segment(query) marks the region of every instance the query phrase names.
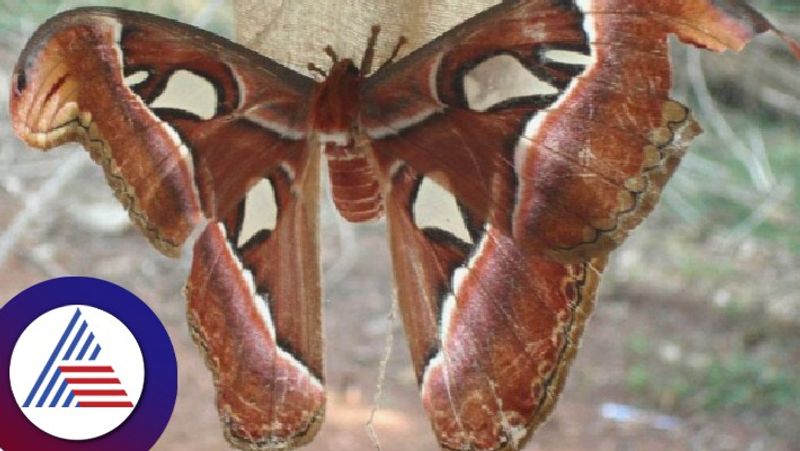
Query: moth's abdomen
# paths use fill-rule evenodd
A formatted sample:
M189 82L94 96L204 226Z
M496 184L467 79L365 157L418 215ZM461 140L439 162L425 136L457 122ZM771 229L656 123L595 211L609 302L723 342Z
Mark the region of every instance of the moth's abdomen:
M364 222L380 218L383 213L383 201L379 184L373 164L370 160L368 149L361 149L358 144L351 144L344 146L328 143L325 147L325 154L327 158L333 198L335 205L342 216L350 222Z

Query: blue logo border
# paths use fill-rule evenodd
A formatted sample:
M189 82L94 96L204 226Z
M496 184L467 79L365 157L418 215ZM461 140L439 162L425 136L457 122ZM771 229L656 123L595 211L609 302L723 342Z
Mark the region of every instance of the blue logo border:
M177 394L177 361L172 343L162 323L151 309L135 295L120 286L104 280L87 277L64 277L44 281L19 293L0 309L0 368L5 368L0 373L0 408L3 418L0 422L0 447L6 451L26 451L34 449L57 451L106 451L111 449L123 451L140 451L150 449L162 434L172 414ZM41 315L56 308L73 304L88 305L105 311L114 316L127 326L138 342L144 358L145 378L142 395L131 416L116 429L98 438L84 441L70 441L51 436L41 431L28 420L18 406L11 390L8 371L11 355L17 340L27 326Z

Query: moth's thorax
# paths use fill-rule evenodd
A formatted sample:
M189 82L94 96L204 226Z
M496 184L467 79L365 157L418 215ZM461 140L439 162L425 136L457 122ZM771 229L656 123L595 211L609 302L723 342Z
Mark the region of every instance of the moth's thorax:
M327 77L315 87L311 99L310 130L314 133L321 144L334 143L340 145L345 145L352 140L351 131L356 121L359 101L359 87L362 77L358 70L350 59L345 59L334 63Z

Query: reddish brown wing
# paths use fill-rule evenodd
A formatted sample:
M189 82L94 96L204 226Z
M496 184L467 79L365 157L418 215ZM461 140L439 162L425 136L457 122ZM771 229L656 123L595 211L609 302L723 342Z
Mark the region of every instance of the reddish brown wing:
M175 254L203 215L216 218L230 211L254 182L305 147L305 106L313 81L213 34L157 16L120 10L96 8L75 10L53 17L36 32L22 53L13 75L11 104L12 120L16 133L32 146L47 148L69 141L81 141L104 167L110 183L135 220L155 246L167 254ZM161 106L161 97L180 74L202 79L213 88L212 110L203 118L194 111Z
M717 50L741 48L755 32L772 28L766 21L739 1L511 0L481 14L393 66L386 67L369 79L362 94L362 128L370 140L386 184L386 203L398 296L424 403L442 448L461 450L517 449L552 409L577 346L607 256L650 211L690 141L700 130L686 108L668 98L671 77L666 39L673 32L686 41ZM467 233L448 230L450 224L427 220L420 205L430 179L454 195ZM521 88L513 79L525 79Z
M156 16L113 9L82 9L55 16L36 32L19 59L12 85L11 111L16 132L31 145L48 148L69 141L80 141L103 166L110 184L155 247L168 254L176 254L191 232L207 218L211 221L195 245L194 260L187 288L191 329L214 373L218 392L218 407L230 439L241 447L283 448L310 440L322 419L323 407L319 269L317 242L318 154L306 143L306 103L314 82L265 58L209 33ZM183 107L180 101L194 99L200 103ZM271 215L259 205L274 205ZM194 83L188 92L179 90L186 83Z
M318 226L319 156L292 161L257 184L235 210L228 214L223 221L210 225L202 234L194 247L194 260L186 290L190 328L196 341L206 352L207 363L213 370L218 393L217 402L228 440L241 449L284 449L299 446L311 440L322 422L325 403L321 327L318 240ZM262 207L274 200L277 207L277 217L270 221ZM274 226L267 226L264 222L274 222Z

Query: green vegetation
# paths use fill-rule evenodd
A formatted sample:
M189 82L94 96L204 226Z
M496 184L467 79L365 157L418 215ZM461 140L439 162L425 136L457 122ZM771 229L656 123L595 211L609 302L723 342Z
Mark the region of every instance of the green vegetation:
M626 373L626 382L632 390L654 401L659 407L691 413L701 410L711 414L723 412L735 414L749 412L768 413L780 410L800 420L800 381L797 377L797 368L770 366L770 362L760 360L747 353L736 353L729 356L712 358L707 366L696 368L681 364L665 368L644 363L631 366Z
M703 139L693 146L684 166L685 171L677 176L674 184L669 185L665 197L680 196L681 202L678 208L691 209L691 218L696 218L696 232L699 237L708 236L719 230L725 230L742 238L755 238L767 244L790 250L800 256L800 173L800 143L798 139L796 122L792 122L791 118L785 118L783 122L776 122L775 118L755 117L733 119L735 129L759 134L757 138L764 137L763 145L765 161L754 157L749 166L742 162L730 149L721 148L718 140ZM755 179L760 173L764 178L760 187Z
M800 335L795 331L785 340L772 336L769 343L760 343L760 348L769 349L769 352L756 352L743 346L733 346L728 349L724 346L714 350L692 353L684 351L687 356L671 363L659 358L656 346L645 336L633 336L628 339L628 352L634 362L626 371L626 386L654 407L685 415L744 415L753 417L767 429L784 424L798 424L800 420L800 382L796 349L800 343ZM748 317L752 323L754 314L742 312L738 318L744 323ZM748 339L743 336L739 343L744 344ZM698 348L687 343L687 348ZM793 432L800 438L800 431Z

